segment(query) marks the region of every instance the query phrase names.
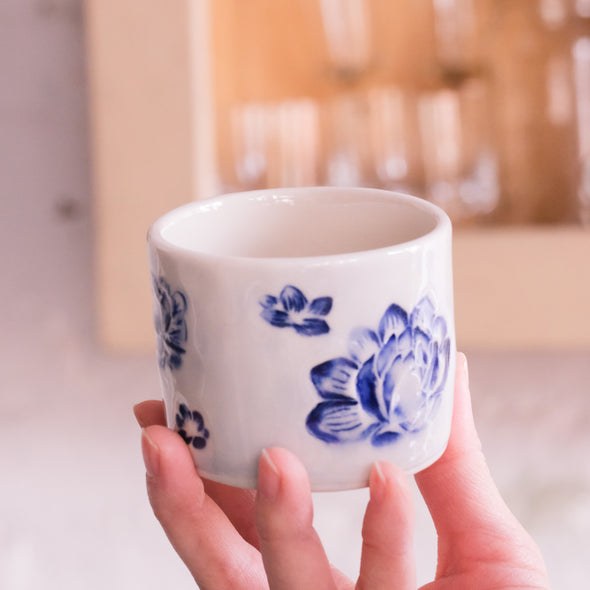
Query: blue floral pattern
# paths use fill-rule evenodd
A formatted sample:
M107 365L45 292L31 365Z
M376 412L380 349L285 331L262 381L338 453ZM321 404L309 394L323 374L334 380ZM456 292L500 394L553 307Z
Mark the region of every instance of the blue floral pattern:
M332 308L332 297L319 297L309 302L301 290L294 286L288 284L282 290L279 296L267 295L259 301L262 308L261 317L271 325L278 328L291 327L298 333L307 336L314 336L328 333L330 329L328 324L323 318L329 314Z
M191 446L196 449L200 450L205 448L210 435L209 431L205 427L204 419L200 412L196 411L191 411L186 404L182 403L179 407L178 411L175 417L176 425L176 430L183 439L187 445Z
M185 295L180 291L172 292L169 283L162 277L154 277L152 282L154 295L157 302L155 307L154 320L157 342L158 361L161 368L179 369L182 364L182 356L186 351L184 347L188 337L185 316L187 308L187 301Z
M450 340L444 318L438 315L432 300L428 296L423 298L409 314L397 304L390 305L383 316L376 331L366 328L355 331L350 338L349 357L336 358L315 366L311 371L311 381L322 400L308 415L306 425L311 434L328 443L342 443L362 441L370 437L372 445L379 447L390 444L406 433L418 432L427 424L438 408L442 392L448 376L450 356Z

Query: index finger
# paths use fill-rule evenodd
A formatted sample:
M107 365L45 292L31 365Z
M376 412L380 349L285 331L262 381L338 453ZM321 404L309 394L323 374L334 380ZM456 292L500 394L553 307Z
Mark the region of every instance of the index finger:
M259 547L258 534L254 522L254 513L255 491L231 487L226 485L204 479L203 482L206 494L219 506L245 540L255 547ZM156 425L166 426L166 415L164 401L148 400L134 406L133 410L139 425L143 428Z

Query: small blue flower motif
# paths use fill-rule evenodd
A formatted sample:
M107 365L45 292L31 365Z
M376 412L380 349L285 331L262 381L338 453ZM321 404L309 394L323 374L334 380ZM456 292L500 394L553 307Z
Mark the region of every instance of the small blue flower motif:
M300 289L291 285L286 285L278 297L271 295L266 295L259 302L263 309L260 314L262 318L274 327L293 327L297 333L307 336L315 336L328 333L330 329L328 323L322 318L330 313L332 306L332 297L320 297L309 302Z
M436 315L434 305L429 297L424 297L409 314L397 304L390 305L381 319L377 332L366 328L355 331L351 336L349 356L333 359L316 366L311 371L311 380L322 400L309 414L306 423L309 433L328 443L344 443L361 441L370 437L372 445L379 447L390 444L406 433L418 432L427 424L438 408L442 392L448 376L450 353L450 342L444 317Z
M176 430L188 446L191 446L196 449L200 450L205 448L210 435L209 431L205 427L204 420L201 414L197 411L192 411L184 404L180 404L178 411L175 417L176 425Z
M187 325L184 318L187 308L187 301L185 295L180 291L172 292L169 283L162 277L156 278L152 280L154 296L158 304L155 306L154 321L157 340L158 361L161 368L179 369L182 364L182 356L186 351L183 346L187 339Z

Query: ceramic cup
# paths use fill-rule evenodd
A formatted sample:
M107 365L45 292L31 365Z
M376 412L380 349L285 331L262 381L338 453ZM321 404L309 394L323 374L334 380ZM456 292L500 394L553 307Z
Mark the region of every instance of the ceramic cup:
M169 427L177 430L189 447L202 477L239 487L256 487L258 458L265 447L280 446L293 451L306 466L313 491L365 487L373 461L388 460L412 474L428 466L443 453L449 435L453 396L455 352L450 221L443 211L422 199L375 189L323 187L251 191L195 202L171 211L153 224L148 237L160 374Z

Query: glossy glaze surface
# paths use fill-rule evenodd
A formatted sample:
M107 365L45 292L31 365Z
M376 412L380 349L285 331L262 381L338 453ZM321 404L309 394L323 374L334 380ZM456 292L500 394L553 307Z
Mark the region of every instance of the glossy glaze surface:
M366 486L370 465L379 458L393 461L411 473L423 468L440 456L447 442L452 404L452 380L455 358L451 255L451 227L446 215L432 205L408 196L367 189L294 189L238 194L189 205L165 215L150 229L149 242L160 375L171 427L180 430L174 417L199 415L198 426L208 431L200 449L189 443L198 468L207 477L233 485L255 488L257 460L263 447L282 446L293 450L306 464L315 491ZM311 242L301 232L301 228L314 228Z

